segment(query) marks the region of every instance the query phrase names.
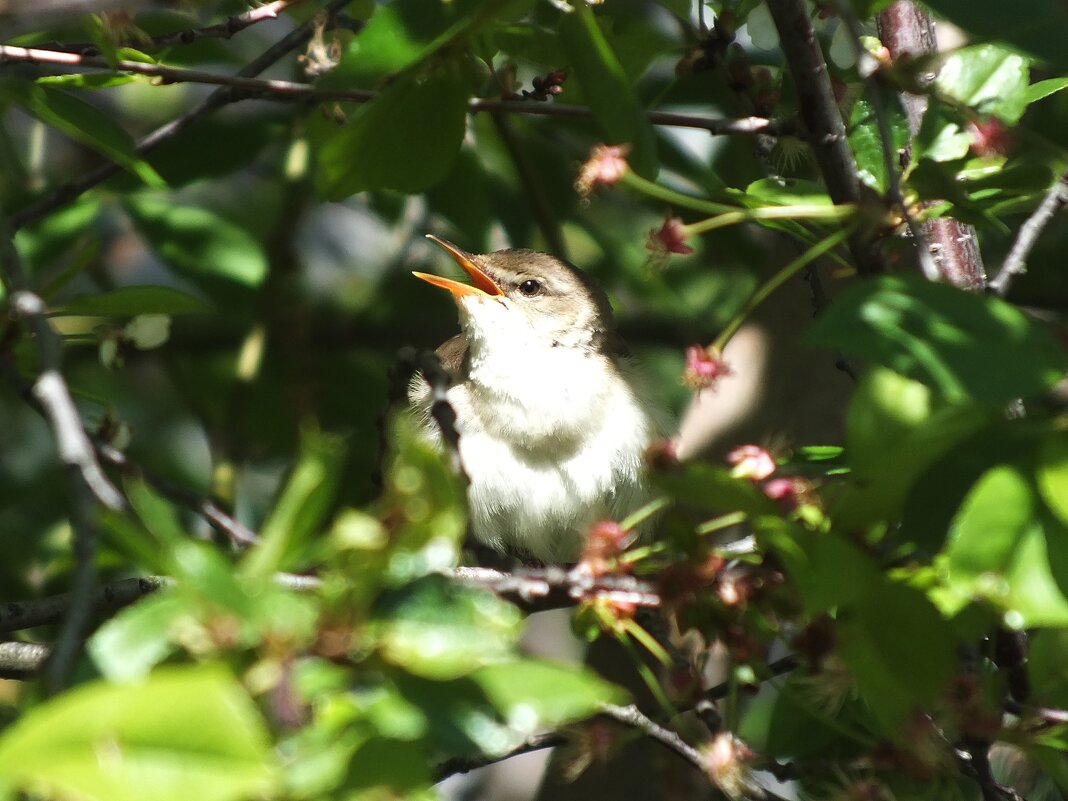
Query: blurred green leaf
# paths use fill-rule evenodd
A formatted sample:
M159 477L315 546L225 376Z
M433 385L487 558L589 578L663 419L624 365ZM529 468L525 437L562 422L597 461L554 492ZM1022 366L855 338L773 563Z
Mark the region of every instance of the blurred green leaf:
M91 147L140 178L144 183L155 188L165 188L166 184L150 165L136 154L133 139L114 119L95 106L76 96L48 86L11 82L0 82L0 99L20 104L36 117L74 139Z
M559 25L559 34L576 79L582 87L584 100L589 106L607 144L630 144L631 150L627 160L636 172L648 178L655 177L658 164L654 134L642 107L635 96L629 79L601 29L591 8L585 2L574 5L575 13L562 15Z
M952 629L922 593L903 585L879 582L846 614L839 613L841 644L840 651L865 698L890 735L897 734L900 726L915 710L929 703L947 686L956 666L956 639Z
M45 703L29 712L0 736L0 778L39 794L107 801L186 801L192 797L206 801L236 801L272 792L276 779L265 724L244 689L221 668L162 669L139 684L114 685L101 681L90 683Z
M1039 462L1036 469L1036 479L1044 502L1063 524L1068 525L1068 434L1059 430L1050 432L1041 444L1039 454Z
M421 788L428 791L432 780L425 747L422 743L376 737L367 740L356 749L349 763L346 777L340 788L346 801L374 801L385 798L403 798L417 801L421 796L414 793ZM427 792L426 801L431 801L435 797Z
M181 204L166 196L141 194L126 197L124 206L135 226L155 252L175 271L211 289L221 284L236 284L247 287L257 287L266 276L268 267L262 245L243 229L204 207Z
M340 199L365 190L386 188L408 193L420 192L436 184L448 174L457 156L462 142L467 112L466 83L457 65L446 65L425 76L408 75L395 81L375 99L357 110L348 125L325 142L317 153L316 186L325 199Z
M959 48L947 57L938 74L935 85L939 92L985 115L992 115L1009 124L1016 124L1026 107L1026 94L1029 83L1029 63L1027 59L1002 47L986 44Z
M997 40L1043 59L1060 69L1068 68L1068 54L1065 50L1061 33L1068 28L1068 9L1057 0L1031 0L1025 7L1007 3L987 3L977 4L968 0L932 0L925 4L937 14L949 20L980 40Z
M212 311L212 307L199 298L188 293L167 286L144 285L122 287L93 294L78 295L53 313L58 315L107 316L117 317L134 316L141 314L166 314L203 313Z
M439 681L463 676L484 665L506 660L521 631L521 618L517 609L489 592L462 587L441 576L428 576L406 587L388 592L375 606L375 632L380 652L387 661L417 675Z
M83 73L79 74L51 75L38 77L35 82L40 85L53 86L64 88L93 90L109 88L126 84L138 80L137 76L128 74L90 73Z
M278 570L291 567L291 562L306 548L311 537L323 526L333 501L345 453L342 439L311 429L305 429L302 436L300 453L296 464L270 515L261 528L260 540L250 552L243 563L242 572L245 577L265 579Z
M481 667L470 676L471 680L483 690L487 698L518 735L528 737L537 732L586 718L598 712L601 705L607 703L626 703L627 693L621 688L608 682L586 669L543 661L523 660Z
M1052 386L1065 370L1066 354L1048 330L1005 302L913 276L887 276L858 283L842 294L809 331L810 343L838 347L925 383L949 401L975 400L995 404L1038 393ZM1021 352L1028 352L1028 359L1018 358Z
M88 652L103 675L113 681L126 681L142 679L158 664L177 649L172 641L172 627L181 616L188 614L188 606L185 600L166 588L120 612L101 626L88 642Z

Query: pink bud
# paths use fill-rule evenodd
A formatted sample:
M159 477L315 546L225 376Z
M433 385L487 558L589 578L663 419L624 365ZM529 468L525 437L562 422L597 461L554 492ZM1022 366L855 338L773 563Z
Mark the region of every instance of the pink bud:
M687 348L685 359L685 366L682 378L684 384L695 390L700 390L713 386L721 377L732 374L729 366L720 358L719 354L711 349L695 345Z
M695 249L685 244L686 234L683 223L680 218L674 217L669 214L665 218L660 228L650 232L647 242L648 249L658 253L672 253L686 255L693 253Z
M624 176L628 169L626 157L630 149L628 145L597 145L592 150L589 158L582 166L575 184L576 191L582 197L588 197L598 185L612 185L616 183Z
M762 481L774 473L776 469L775 461L768 451L756 445L743 445L731 451L726 457L727 461L732 467L731 476L737 478L745 478L755 481Z

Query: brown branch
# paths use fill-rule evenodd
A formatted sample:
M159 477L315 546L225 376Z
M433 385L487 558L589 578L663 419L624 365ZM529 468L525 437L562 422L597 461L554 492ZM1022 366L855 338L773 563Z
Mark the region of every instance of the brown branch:
M23 227L66 205L122 170L115 162L106 162L77 179L59 186L48 195L11 216L9 223L13 231ZM192 125L225 105L244 99L249 96L230 86L223 86L184 114L148 134L137 142L134 152L143 156L173 138ZM317 23L313 18L292 31L239 71L236 78L243 79L258 75L294 49L306 43L313 34ZM330 0L326 7L327 15L334 16L352 0Z
M919 226L924 240L916 239L917 247L925 247L934 264L938 277L954 285L970 289L981 289L985 282L985 273L975 229L955 219L942 217L926 221ZM899 0L877 15L878 34L894 61L911 58L915 59L937 51L933 20L923 9L906 0ZM901 92L900 96L905 112L911 137L915 137L920 127L927 102L926 95ZM933 83L935 76L932 72L919 77L921 85Z
M187 82L223 86L240 93L239 100L248 97L270 97L277 100L325 102L342 101L362 103L371 101L379 95L375 92L360 90L335 90L319 89L310 84L281 80L255 79L246 76L246 70L233 76L198 70L125 60L110 63L102 57L35 48L28 48L0 45L0 64L13 63L49 64L63 67L113 70L160 78L169 83ZM754 117L728 119L654 110L647 112L647 119L655 125L701 129L712 135L777 135L794 130L791 121ZM468 104L469 113L494 112L573 119L591 119L593 111L584 106L511 100L471 99Z
M451 758L439 764L434 771L435 781L441 781L453 775L463 774L519 756L548 748L552 748L566 743L566 737L558 732L549 732L533 736L520 745L504 754L496 756L462 757Z
M1027 268L1026 261L1044 229L1060 209L1068 203L1068 171L1060 176L1039 205L1027 220L1023 223L999 272L989 283L989 289L996 294L1003 297L1007 294L1012 279L1025 273Z
M72 593L65 593L32 601L0 603L0 632L23 630L59 622L72 602ZM114 611L129 605L165 585L170 580L158 575L120 580L98 587L89 597L86 605L91 612L97 613Z
M558 567L535 569L521 569L510 573L482 567L456 567L444 573L466 585L485 588L531 612L572 606L580 602L597 598L644 607L658 607L661 603L660 597L653 585L630 576L620 575L593 576L575 569L568 570Z
M859 204L861 200L861 185L855 160L847 139L846 129L836 101L824 58L804 0L768 0L767 4L776 27L785 58L798 93L800 118L805 128L805 135L827 187L828 193L835 204ZM877 274L885 271L882 259L874 243L861 231L850 236L849 245L858 270L862 274Z
M97 444L97 451L101 459L127 473L141 477L172 502L185 506L200 516L219 532L227 537L238 547L247 547L257 542L258 538L255 532L228 514L213 500L179 487L132 462L125 453L107 444Z

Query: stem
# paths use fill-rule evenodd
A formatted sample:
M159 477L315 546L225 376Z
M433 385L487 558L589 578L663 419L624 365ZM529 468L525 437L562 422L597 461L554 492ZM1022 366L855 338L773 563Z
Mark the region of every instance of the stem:
M710 347L721 354L726 345L752 312L778 288L807 265L849 237L857 227L853 225L836 231L813 246L792 261L778 273L756 290L743 307L731 320Z
M736 209L729 213L724 213L693 224L686 225L682 227L685 236L689 237L742 222L762 220L789 219L841 219L853 213L854 209L851 205L836 206L814 205L798 205L794 206L776 206L751 209Z
M712 215L731 213L739 211L739 207L703 200L666 187L635 174L632 170L628 169L621 179L621 183L654 199L663 201L673 205Z
M736 512L715 518L699 525L695 530L698 535L706 535L746 522L747 514L743 512Z
M670 499L666 497L661 497L651 501L637 510L620 522L620 527L625 531L630 531L652 516L666 507L671 503Z

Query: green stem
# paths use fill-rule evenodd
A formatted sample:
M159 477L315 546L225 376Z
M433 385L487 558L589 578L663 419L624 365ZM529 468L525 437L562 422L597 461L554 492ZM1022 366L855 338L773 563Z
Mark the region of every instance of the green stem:
M792 261L774 276L756 290L743 307L731 320L711 345L711 349L721 354L726 345L752 312L778 288L812 261L829 251L852 234L857 226L851 225L833 233L819 242Z
M670 504L670 499L666 497L660 497L646 504L637 510L620 522L620 527L625 531L630 531L655 514Z
M687 195L656 183L640 176L628 169L622 178L621 183L650 197L677 206L712 215L731 213L739 210L737 206L716 203Z
M747 514L743 512L736 512L715 518L699 525L696 529L697 535L704 535L716 532L744 522L747 518Z
M796 205L792 206L776 206L751 209L737 209L691 224L682 226L682 233L687 237L702 234L713 230L748 221L783 219L840 219L853 214L854 208L850 205Z

